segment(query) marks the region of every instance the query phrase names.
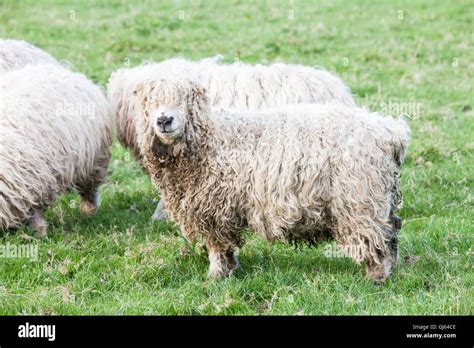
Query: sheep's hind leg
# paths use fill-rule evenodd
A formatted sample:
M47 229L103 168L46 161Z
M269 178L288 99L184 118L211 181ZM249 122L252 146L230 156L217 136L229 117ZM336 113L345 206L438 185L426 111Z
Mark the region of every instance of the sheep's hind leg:
M239 262L236 256L234 251L229 251L225 253L224 256L226 260L228 269L231 271L232 271L236 270L239 266Z
M366 261L366 270L367 276L373 279L377 283L383 283L391 273L393 267L397 261L398 257L398 233L400 230L402 225L402 221L399 217L392 213L391 213L389 218L390 224L390 228L387 234L389 239L386 245L385 257L381 251L378 251L376 259L370 255Z
M81 185L77 188L81 197L80 207L80 211L82 214L89 215L95 214L97 210L100 203L100 200L98 192L98 185L89 185Z
M209 277L216 279L221 279L228 275L233 271L238 268L239 264L237 259L234 253L234 251L230 250L225 252L217 251L216 249L208 248L209 260L210 264L208 273Z
M82 214L89 215L95 214L100 204L100 199L98 191L100 186L104 181L107 174L107 166L110 160L110 156L107 150L102 157L97 160L95 168L88 178L78 183L77 183L76 187L81 197L80 210Z
M160 199L160 200L157 205L155 211L152 216L152 220L168 221L168 215L166 209L165 203L163 199Z
M358 227L358 220L352 217L364 216L363 213L351 212L350 216L341 218L337 221L336 226L337 232L334 236L335 240L346 255L352 258L356 262L364 261L365 265L367 277L372 279L377 284L383 283L390 275L393 264L392 250L396 249L396 240L392 241L395 243L393 249L391 249L389 243L386 242L386 237L392 235L392 232L385 232L383 237L380 232L384 230L389 226L378 221L372 221L370 226L366 226ZM365 211L365 216L369 213Z
M393 214L391 214L390 219L390 223L392 227L391 232L391 234L389 242L389 247L392 257L393 264L394 263L396 263L398 259L398 234L402 226L402 220L397 215Z
M37 237L45 237L47 234L47 229L48 225L45 219L44 219L42 211L38 210L34 210L33 214L28 220L28 225L34 230Z

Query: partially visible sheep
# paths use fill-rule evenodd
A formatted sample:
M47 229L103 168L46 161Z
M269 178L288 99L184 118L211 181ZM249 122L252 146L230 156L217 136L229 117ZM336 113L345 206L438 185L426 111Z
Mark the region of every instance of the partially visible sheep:
M46 64L60 65L51 55L27 42L26 41L10 39L0 39L0 74L10 71L22 68L29 64Z
M57 194L76 187L81 196L81 212L88 214L95 212L97 207L98 187L103 182L110 157L110 147L112 139L112 122L107 101L102 90L82 75L58 66L47 64L37 64L4 74L0 80L1 103L0 118L0 229L16 228L25 220L29 220L32 227L41 235L46 234L47 226L42 216L42 211L53 203Z
M252 65L239 62L232 64L218 64L219 57L200 60L195 62L179 58L166 60L160 63L149 63L130 69L121 69L111 75L108 86L108 98L114 115L118 138L121 144L130 149L136 159L140 162L141 157L135 135L135 111L132 99L132 90L137 83L150 79L157 79L169 76L174 77L181 76L199 81L208 91L209 100L212 105L220 107L230 107L245 110L262 110L288 104L337 102L349 106L356 106L349 90L339 78L329 72L304 66L278 63L269 66L261 65ZM153 217L157 219L165 218L164 207L160 202Z
M223 277L238 265L233 251L244 243L242 233L246 226L269 241L279 240L317 242L332 238L356 261L365 263L368 276L379 283L387 278L397 257L397 234L401 226L401 220L396 214L401 198L398 175L409 142L410 132L405 121L377 115L364 110L335 104L319 105L294 105L262 112L245 112L211 108L209 99L203 89L194 82L181 79L156 79L137 84L135 91L140 114L137 118L137 135L144 165L163 194L170 217L180 225L183 235L190 240L201 236L208 247L210 264L209 275L216 278Z

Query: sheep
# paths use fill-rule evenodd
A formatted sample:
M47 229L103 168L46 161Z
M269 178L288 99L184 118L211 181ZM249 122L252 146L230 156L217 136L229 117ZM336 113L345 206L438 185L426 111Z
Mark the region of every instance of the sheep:
M141 163L141 157L135 135L135 112L132 100L132 88L140 81L167 76L191 76L195 79L200 81L208 91L208 95L212 105L223 107L230 107L245 110L262 110L288 104L313 103L323 103L335 101L348 106L356 106L353 97L349 90L338 77L326 71L299 65L277 63L269 66L245 64L239 61L233 64L219 64L220 56L195 62L179 58L169 59L159 63L149 63L130 69L121 69L111 75L108 86L108 98L114 115L118 139L123 146L130 149L137 161ZM160 201L152 219L166 219L163 202Z
M81 197L80 209L83 214L91 214L96 211L98 203L98 187L104 180L110 156L110 147L112 140L112 120L108 104L102 89L95 85L83 75L72 72L62 67L49 64L35 64L3 74L0 83L1 90L0 127L0 217L0 230L4 230L18 228L25 220L40 237L47 234L47 224L43 216L43 210L53 203L58 194L72 188L76 188Z
M183 236L190 241L201 238L207 247L210 264L209 277L223 278L238 266L234 251L244 244L242 232L247 227L268 241L308 242L312 244L333 238L342 249L357 262L365 262L367 275L376 282L384 282L397 258L397 234L401 227L401 220L396 214L400 205L401 195L398 177L410 138L410 131L405 121L381 116L363 109L344 106L337 103L293 105L257 112L213 108L205 89L192 79L166 78L139 82L134 89L136 107L139 113L136 125L138 142L144 165L163 194L170 218L180 226Z
M10 39L0 39L0 75L10 71L22 68L29 64L45 64L60 65L58 61L49 54L42 50L25 41Z

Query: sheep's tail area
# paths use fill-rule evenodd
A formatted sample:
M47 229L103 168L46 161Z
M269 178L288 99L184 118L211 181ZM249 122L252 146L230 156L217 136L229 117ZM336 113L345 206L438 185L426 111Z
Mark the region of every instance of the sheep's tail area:
M408 147L411 141L411 131L407 122L404 117L400 117L396 119L389 118L390 121L389 128L392 134L392 138L391 141L393 146L394 152L394 159L398 166L401 166L404 162Z
M391 118L386 118L389 122L388 126L392 136L390 141L393 152L394 162L397 164L398 168L395 175L395 182L392 191L392 206L393 212L400 211L403 205L403 197L400 184L400 169L405 159L406 153L411 140L411 131L406 120L402 117L395 119Z

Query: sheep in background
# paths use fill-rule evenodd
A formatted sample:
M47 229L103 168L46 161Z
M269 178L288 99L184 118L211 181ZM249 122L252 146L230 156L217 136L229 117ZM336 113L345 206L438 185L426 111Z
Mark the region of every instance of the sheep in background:
M21 40L7 39L0 39L0 74L2 74L13 70L20 69L29 64L47 64L60 65L51 55L29 43Z
M198 81L207 89L210 102L213 106L228 107L245 110L262 110L288 104L337 102L349 106L356 106L353 97L349 90L338 77L329 72L304 66L278 63L267 66L263 65L252 65L239 62L232 64L219 64L220 56L199 61L191 61L180 58L169 59L159 63L149 63L130 69L121 69L111 75L108 86L108 98L114 115L118 139L123 146L129 148L140 164L141 158L135 134L135 118L136 114L132 96L133 87L139 82L151 79L157 79L168 76L175 77L180 76L193 78ZM154 219L166 219L163 202L160 202L153 216Z
M356 262L365 262L367 275L377 282L382 282L387 278L397 257L397 234L401 226L401 219L396 215L401 197L398 176L410 138L410 131L405 121L377 115L364 110L335 104L319 105L294 105L261 112L247 112L211 108L209 98L200 86L192 81L167 78L139 83L134 90L139 115L136 120L138 142L145 167L164 195L170 218L179 224L183 234L189 241L201 236L207 247L210 261L209 276L220 279L238 266L234 251L243 244L242 230L248 227L266 240L305 241L313 243L333 238Z
M24 220L28 220L31 226L40 235L46 235L47 225L42 215L43 210L53 203L58 194L75 187L81 195L81 213L90 214L97 210L98 186L103 182L110 157L110 147L112 139L112 122L107 101L102 90L84 76L61 67L49 64L38 64L5 73L0 80L1 93L0 124L0 202L0 229L18 228Z

